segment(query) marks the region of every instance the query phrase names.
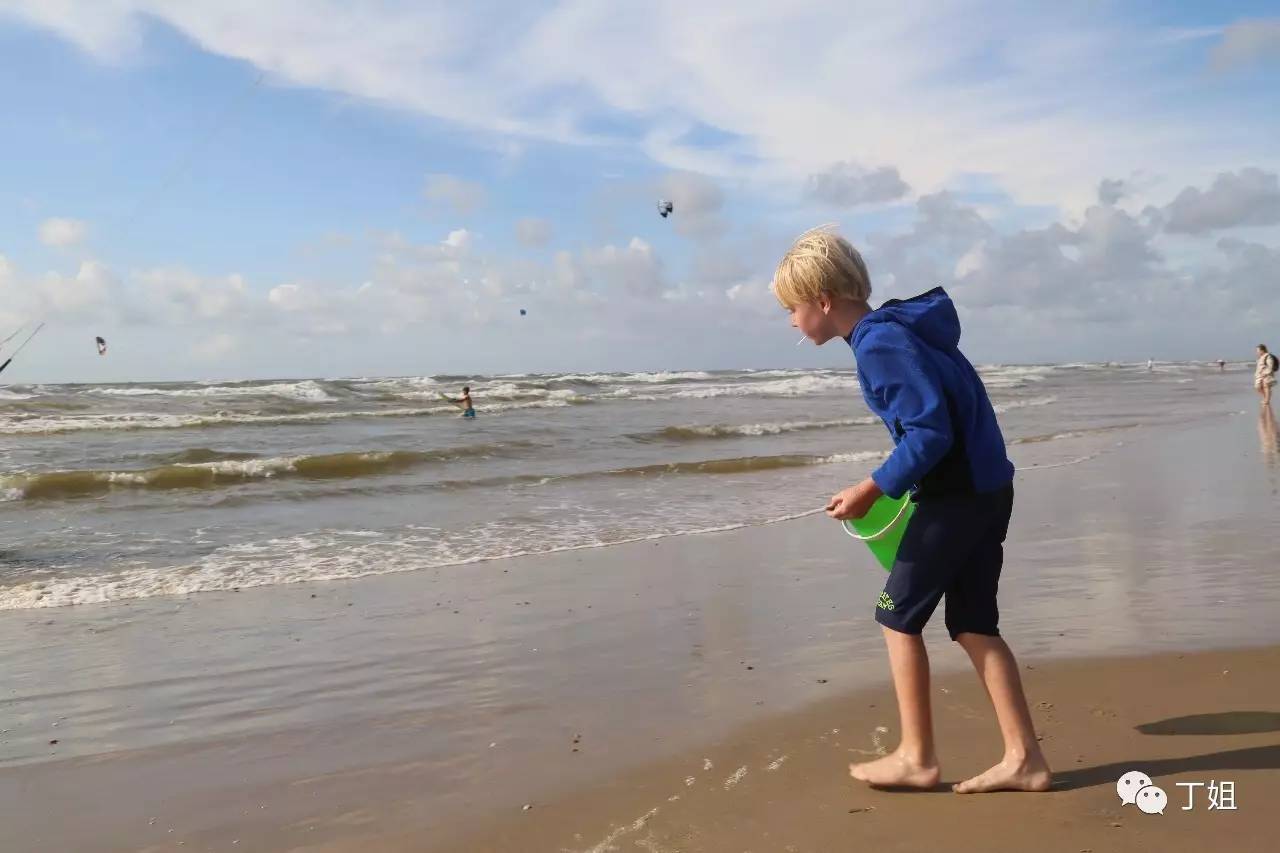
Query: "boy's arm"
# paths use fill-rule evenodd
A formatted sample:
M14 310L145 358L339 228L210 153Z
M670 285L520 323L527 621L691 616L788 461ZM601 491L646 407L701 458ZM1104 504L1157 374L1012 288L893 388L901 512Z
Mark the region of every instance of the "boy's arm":
M887 328L875 331L864 340L858 354L863 374L872 385L874 391L886 400L889 410L901 425L904 433L892 454L870 477L888 497L897 499L935 467L951 448L954 438L942 380L929 358L912 335L886 324Z

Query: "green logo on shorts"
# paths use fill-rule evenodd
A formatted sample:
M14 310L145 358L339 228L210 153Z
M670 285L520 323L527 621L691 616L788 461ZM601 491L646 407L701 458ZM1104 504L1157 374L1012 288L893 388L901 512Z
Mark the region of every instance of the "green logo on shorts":
M878 608L892 611L895 609L895 605L893 601L886 592L882 591L879 597Z

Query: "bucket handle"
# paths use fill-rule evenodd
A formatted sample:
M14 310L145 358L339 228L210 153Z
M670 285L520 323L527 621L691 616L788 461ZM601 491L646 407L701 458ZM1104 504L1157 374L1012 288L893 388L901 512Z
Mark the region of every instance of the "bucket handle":
M883 537L897 524L904 514L910 502L909 498L908 500L904 500L898 512L892 520L881 530L873 534L865 535L859 534L853 526L851 520L846 519L842 521L842 526L846 533L850 536L861 541L872 541L877 540Z

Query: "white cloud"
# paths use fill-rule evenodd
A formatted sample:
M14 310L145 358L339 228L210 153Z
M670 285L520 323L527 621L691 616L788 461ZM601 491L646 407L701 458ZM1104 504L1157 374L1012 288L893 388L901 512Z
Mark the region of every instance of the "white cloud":
M554 230L550 221L542 218L526 217L517 221L515 228L516 239L522 244L531 248L540 248L546 246L552 239Z
M138 15L142 8L141 4L117 0L88 4L78 4L69 2L22 2L0 3L0 12L8 12L60 33L100 60L118 61L137 51L142 42L142 21Z
M331 91L428 115L505 140L535 138L580 143L638 145L665 166L779 186L807 178L856 152L858 162L893 164L924 194L946 186L960 173L991 175L1020 201L1082 209L1094 201L1098 174L1125 174L1158 152L1170 183L1189 184L1206 164L1230 159L1276 166L1271 117L1250 115L1229 141L1185 100L1179 112L1167 107L1187 82L1169 69L1182 42L1145 20L1100 14L1081 5L910 1L865 3L855 15L835 0L780 5L762 0L698 5L662 0L627 8L596 0L567 0L554 6L443 3L389 4L372 0L283 0L268 4L239 0L200 4L162 0L116 0L85 8L41 0L10 0L11 12L71 39L98 57L123 59L136 50L147 19L163 22L212 53L243 60L267 72L270 80ZM1227 27L1221 52L1232 57L1270 51L1273 21ZM478 205L471 187L455 198L447 182L438 187L449 204ZM620 116L631 129L609 136L598 130Z
M283 311L291 312L300 310L308 305L310 301L306 293L298 284L283 284L270 289L267 298L270 303Z
M867 169L849 161L835 163L823 171L810 175L806 185L806 193L809 198L825 204L841 207L847 207L893 201L903 197L910 189L900 176L897 168L888 166L871 169Z
M651 296L659 294L666 288L661 263L650 245L638 237L633 237L626 247L618 247L611 244L595 249L586 249L581 256L580 263L588 282L597 284L610 291L637 296Z
M981 271L987 262L986 253L987 246L985 242L976 245L958 259L953 268L953 276L957 279L961 279L971 274Z
M657 182L651 203L655 205L660 198L673 202L673 210L668 220L681 235L700 240L715 238L723 233L727 227L722 214L725 200L723 192L716 181L706 175L687 171L677 171L665 174Z
M244 320L249 312L251 301L244 278L236 274L220 277L200 276L186 269L169 267L140 271L133 276L137 304L161 322L175 324L228 319Z
M1053 230L1063 246L1074 246L1078 251L1076 261L1089 277L1101 281L1128 281L1147 274L1153 266L1162 260L1152 242L1157 230L1125 212L1110 206L1091 206L1086 212L1083 220L1074 230L1063 226Z
M965 321L966 351L994 360L1120 359L1149 357L1194 358L1247 349L1264 329L1280 323L1280 305L1271 296L1280 271L1280 251L1261 244L1233 239L1219 240L1216 253L1194 255L1172 264L1163 248L1170 240L1153 221L1106 204L1091 206L1079 220L1005 232L997 231L971 208L946 197L922 197L917 222L908 232L869 240L868 259L879 295L910 296L939 283L946 286L958 303Z
M1158 229L1111 205L1093 205L1078 223L1000 232L975 209L944 193L918 199L916 224L906 233L872 238L868 244L868 260L875 290L882 296L908 297L939 283L949 286L965 306L995 315L1016 308L1024 317L1033 316L1047 323L1055 317L1114 321L1161 311L1168 284L1176 278L1155 245ZM880 287L885 276L892 277L892 288Z
M1100 203L1107 205L1114 205L1124 198L1129 192L1129 187L1124 180L1116 179L1104 179L1099 183L1098 192L1098 199Z
M652 358L673 366L699 352L725 363L761 363L759 353L795 343L768 288L768 276L789 235L759 230L695 246L687 275L674 274L656 247L640 237L555 253L546 260L491 250L460 228L447 237L417 244L396 233L380 235L368 271L339 287L305 280L251 285L238 275L206 276L178 268L143 270L117 276L100 263L89 261L70 272L28 278L0 256L0 317L9 323L32 316L95 324L123 320L138 352L169 328L185 330L195 354L206 361L247 359L236 333L250 325L244 341L337 338L323 345L335 358L372 334L405 342L423 339L482 342L511 369L523 357L511 342L580 340L586 329L597 340L611 340L639 363ZM1168 249L1178 241L1149 218L1108 204L1094 204L1080 216L1033 228L1002 230L976 207L942 192L915 201L915 221L905 230L856 239L871 268L876 297L909 296L941 283L951 289L965 317L967 350L996 359L1145 357L1144 352L1195 355L1206 346L1226 352L1235 339L1258 338L1265 323L1280 323L1280 305L1269 293L1280 274L1280 252L1261 243L1226 239L1174 264ZM693 319L734 333L708 342ZM699 348L680 349L686 333Z
M47 311L53 315L82 318L99 316L113 307L109 303L109 293L120 284L113 274L100 261L86 260L80 264L74 277L50 272L40 282L38 291Z
M724 296L729 302L750 312L774 320L781 316L780 306L767 281L760 280L740 282L724 290Z
M1223 70L1265 59L1280 59L1280 19L1272 18L1239 21L1225 28L1221 40L1212 53L1212 62L1217 69Z
M910 230L889 234L873 234L867 239L864 253L872 281L873 294L882 298L915 295L924 283L941 281L950 272L961 257L983 242L996 236L996 229L974 208L963 204L952 194L944 192L922 196L916 200L916 219Z
M481 208L487 199L487 192L482 186L474 182L453 175L443 174L434 174L427 177L424 189L424 196L431 202L448 206L452 212L462 216L468 216Z
M47 246L61 248L74 246L83 241L87 231L86 223L78 220L66 218L48 218L40 224L38 231L40 241Z
M473 241L473 235L465 229L458 229L450 232L443 242L443 244L454 249L465 250L469 248Z
M1222 260L1198 276L1204 300L1241 312L1256 312L1254 316L1264 318L1273 329L1276 324L1277 312L1271 307L1275 301L1275 282L1280 280L1280 250L1253 242L1230 238L1221 238L1217 244Z
M1202 191L1195 187L1185 187L1164 210L1167 230L1172 233L1194 234L1246 225L1272 225L1280 223L1280 182L1276 174L1250 167L1235 173L1226 172L1218 175L1208 190Z
M736 246L731 247L716 243L695 255L689 277L694 284L699 285L722 286L729 283L736 283L748 278L755 274L758 279L761 269L771 269L770 258L748 256Z
M26 322L29 316L24 310L29 299L29 295L23 293L23 289L18 281L17 274L12 264L4 255L0 253L0 322L6 329L10 330L19 323Z
M193 355L198 359L204 361L221 361L233 353L240 345L239 339L233 334L222 332L213 334L197 342L192 348Z

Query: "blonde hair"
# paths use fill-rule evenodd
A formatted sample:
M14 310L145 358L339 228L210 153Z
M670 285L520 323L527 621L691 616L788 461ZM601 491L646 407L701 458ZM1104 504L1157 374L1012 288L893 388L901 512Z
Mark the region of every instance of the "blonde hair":
M772 288L777 299L785 308L793 308L801 304L815 301L824 293L859 302L867 302L871 294L871 284L865 264L860 254L847 240L835 233L831 224L808 230L798 237L779 263L775 272Z

